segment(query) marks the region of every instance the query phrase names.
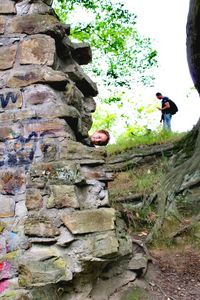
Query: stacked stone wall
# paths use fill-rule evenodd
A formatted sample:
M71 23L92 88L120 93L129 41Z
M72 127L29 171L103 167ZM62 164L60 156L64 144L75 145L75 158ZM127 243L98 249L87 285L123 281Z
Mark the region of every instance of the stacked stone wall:
M111 179L104 166L106 154L105 150L84 146L80 141L87 136L92 124L92 114L95 110L95 102L93 98L98 93L96 85L82 70L81 65L91 63L92 55L88 43L74 43L69 40L70 26L61 24L51 8L52 1L32 0L0 0L0 293L1 299L86 299L93 290L97 280L107 269L116 269L115 274L121 274L124 268L119 268L119 262L127 259L132 252L132 243L124 228L120 225L114 209L109 206L107 183ZM135 279L135 273L129 270L126 281Z

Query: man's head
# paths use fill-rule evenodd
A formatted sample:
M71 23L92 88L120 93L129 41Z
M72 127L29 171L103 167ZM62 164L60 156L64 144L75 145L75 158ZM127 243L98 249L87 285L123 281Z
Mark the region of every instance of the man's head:
M110 139L110 135L108 131L106 130L98 130L96 131L92 134L90 138L91 138L91 141L93 144L94 145L104 146L107 145Z
M157 92L156 95L157 99L162 100L163 99L163 95L159 92Z

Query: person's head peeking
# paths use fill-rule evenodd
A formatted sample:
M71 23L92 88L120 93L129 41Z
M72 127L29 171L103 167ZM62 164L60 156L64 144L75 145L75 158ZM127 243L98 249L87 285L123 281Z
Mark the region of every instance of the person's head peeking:
M90 138L91 138L91 141L93 144L94 145L104 146L107 145L110 139L110 135L108 131L101 129L103 130L98 130L93 133Z

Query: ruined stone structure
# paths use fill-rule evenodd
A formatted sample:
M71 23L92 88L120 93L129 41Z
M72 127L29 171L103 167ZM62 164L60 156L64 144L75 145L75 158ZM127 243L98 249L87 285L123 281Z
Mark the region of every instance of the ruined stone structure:
M80 141L87 136L92 123L91 113L95 111L94 97L98 93L96 85L83 71L80 66L91 62L91 49L87 43L75 44L68 38L71 27L61 24L51 8L52 0L0 0L0 202L0 299L18 300L23 299L88 299L106 299L107 295L112 294L117 287L135 279L136 275L135 269L145 269L145 264L140 259L140 253L130 260L133 250L132 242L125 230L123 222L109 205L107 190L107 183L110 179L104 168L106 154L105 150L85 146ZM133 264L136 257L140 263ZM101 296L97 296L99 289ZM110 279L110 284L106 286Z

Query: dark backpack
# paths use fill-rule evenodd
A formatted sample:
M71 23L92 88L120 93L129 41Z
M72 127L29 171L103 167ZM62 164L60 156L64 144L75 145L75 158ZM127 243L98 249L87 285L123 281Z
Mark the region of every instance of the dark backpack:
M175 113L178 112L178 108L176 104L170 99L168 101L170 105L169 112L171 115L177 114Z

